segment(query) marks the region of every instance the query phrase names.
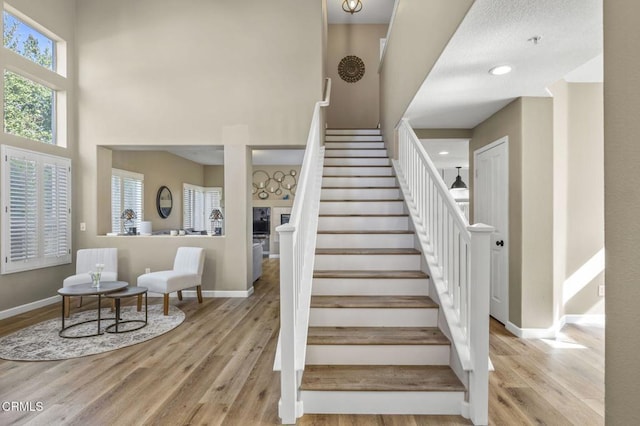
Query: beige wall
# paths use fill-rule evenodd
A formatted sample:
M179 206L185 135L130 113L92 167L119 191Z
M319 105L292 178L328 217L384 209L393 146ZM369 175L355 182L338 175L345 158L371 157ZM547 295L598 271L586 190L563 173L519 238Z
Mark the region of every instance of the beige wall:
M473 129L413 129L419 139L470 139L473 134Z
M640 321L638 305L640 298L640 263L637 258L640 251L640 199L634 185L623 185L624 182L638 182L640 178L640 146L637 139L640 134L640 121L637 114L640 109L640 81L637 71L640 67L640 54L637 48L640 43L640 28L637 23L637 18L640 14L640 2L633 0L604 1L604 123L605 141L604 148L605 170L605 233L607 290L605 304L606 316L605 385L605 420L607 425L628 425L640 423L640 405L637 397L640 392L640 367L636 357L640 350L640 334L635 330Z
M460 0L453 2L446 0L416 1L398 0L396 12L381 68L380 75L381 124L390 155L395 157L394 130L412 100L446 45L473 3L473 0Z
M203 290L245 290L251 286L251 229L250 210L251 154L249 146L268 145L304 145L314 104L322 95L322 3L287 0L264 2L211 2L200 0L177 2L166 0L114 1L84 0L77 4L78 69L79 79L79 155L82 167L82 180L78 184L79 220L87 223L87 230L79 236L79 246L114 246L120 249L120 278L131 281L147 267L154 269L169 266L180 244L206 247L206 261L203 283ZM104 204L96 194L110 161L97 159L98 145L181 145L223 145L225 149L223 176L225 200L225 236L219 237L98 237ZM203 179L220 179L220 170L211 171ZM156 238L166 238L163 244Z
M331 24L328 30L328 48L327 57L328 75L332 80L332 88L331 103L327 110L327 123L330 128L377 128L379 121L379 77L378 70L380 58L380 39L386 37L388 25L364 24L355 25ZM365 65L365 73L362 79L354 83L350 83L341 79L338 73L338 64L346 55L355 55L362 59Z
M76 267L72 264L4 275L0 275L0 312L32 302L48 298L57 295L56 290L62 287L62 282L64 278L74 273ZM11 5L60 37L67 41L67 78L73 80L76 74L73 66L75 59L75 35L73 30L75 15L75 0L53 0L45 2L33 0L11 0ZM75 93L73 88L67 92L67 148L48 145L39 142L31 141L4 133L0 133L0 143L35 151L63 157L71 158L74 195L77 194L75 184L81 177L80 171L81 167L77 161ZM72 228L72 239L73 249L77 248L76 237L77 226ZM72 200L72 219L76 218L75 210L78 204L74 196ZM4 68L5 62L0 54L0 67Z
M509 321L521 328L547 328L553 325L553 279L552 238L553 226L552 205L553 197L552 184L553 178L552 155L553 131L552 100L547 98L519 98L475 128L470 143L470 167L473 171L473 152L503 137L508 136L509 151ZM471 189L471 199L473 207L473 189ZM473 184L473 174L471 174L471 187Z
M554 276L556 291L557 315L574 314L604 314L604 299L598 295L598 286L604 284L604 264L598 261L604 248L604 169L603 152L604 146L603 87L602 83L568 83L561 81L551 87L554 98Z
M224 166L220 165L208 165L204 167L204 180L203 185L206 187L224 187ZM223 192L223 201L225 195Z

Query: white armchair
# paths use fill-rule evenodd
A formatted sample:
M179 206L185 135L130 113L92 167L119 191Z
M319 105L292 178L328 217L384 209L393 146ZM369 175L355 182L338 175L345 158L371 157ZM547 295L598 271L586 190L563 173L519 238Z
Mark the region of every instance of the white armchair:
M178 295L179 300L182 300L182 290L195 286L197 291L198 301L202 304L202 298L201 283L205 256L203 248L197 247L179 247L177 251L172 270L159 271L141 275L137 280L137 285L147 287L149 291L164 294L164 315L168 315L169 299L169 293L176 291Z
M104 264L104 268L101 274L101 281L105 282L110 281L117 281L118 269L118 261L117 248L96 248L92 249L82 249L77 251L76 262L76 274L68 277L63 280L63 287L68 287L81 284L93 283L89 271L96 271L96 264ZM65 311L68 317L68 300L66 300ZM80 297L79 306L82 300Z

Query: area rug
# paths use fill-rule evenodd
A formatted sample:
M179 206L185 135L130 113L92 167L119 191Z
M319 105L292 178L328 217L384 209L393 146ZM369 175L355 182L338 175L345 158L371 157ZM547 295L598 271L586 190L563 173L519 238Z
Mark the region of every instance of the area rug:
M163 316L163 305L148 305L148 325L136 331L117 334L107 333L97 336L75 339L63 338L58 336L61 326L60 318L45 321L23 329L4 337L0 338L0 358L8 360L25 361L45 361L69 359L102 353L122 348L155 338L179 326L185 319L185 313L175 306L170 306L169 315ZM65 335L74 335L93 334L98 330L95 321L65 330ZM96 318L97 310L89 310L72 314L65 322L65 326ZM144 307L142 312L137 312L135 306L122 307L121 314L122 320L144 319ZM107 308L101 311L102 318L113 318L109 320L101 320L101 331L113 323L114 312ZM119 330L136 327L140 325L136 323L128 323L119 325Z

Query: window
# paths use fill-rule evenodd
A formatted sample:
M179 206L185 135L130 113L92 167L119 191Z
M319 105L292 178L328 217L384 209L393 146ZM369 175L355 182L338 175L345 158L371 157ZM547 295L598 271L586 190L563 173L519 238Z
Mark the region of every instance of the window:
M43 154L2 145L2 267L0 271L4 274L63 264L71 263L71 163L70 159Z
M209 216L214 207L221 210L220 202L222 195L222 188L218 187L202 187L185 183L183 186L183 229L192 229L198 231L206 230L209 235L213 234L212 225Z
M3 8L3 47L5 51L0 57L0 65L3 71L3 127L6 134L54 145L66 146L66 115L67 103L66 94L70 84L65 75L66 65L64 60L58 61L57 58L66 58L66 44L60 39L16 10L5 4ZM28 61L40 66L35 68Z
M144 216L144 207L143 203L144 189L144 175L137 173L116 169L112 169L111 190L111 204L112 232L117 233L126 233L124 220L121 218L123 213L127 209L131 209L135 213L135 217L132 221L131 225L139 229Z
M54 71L55 63L55 44L53 40L35 29L7 11L3 11L4 37L4 47L11 50L24 57L50 70Z
M54 144L53 133L54 90L53 90L10 71L4 71L4 132L49 144Z

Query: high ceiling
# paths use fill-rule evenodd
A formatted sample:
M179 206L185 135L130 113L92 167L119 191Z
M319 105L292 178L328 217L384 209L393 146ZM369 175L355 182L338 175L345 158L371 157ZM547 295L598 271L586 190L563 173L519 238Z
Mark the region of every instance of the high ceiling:
M602 81L602 17L602 0L476 0L470 10L425 81L405 114L414 128L473 128L516 98L522 96L550 96L547 87L565 77L572 81ZM514 69L510 74L499 76L488 74L491 67L508 63ZM531 39L536 36L540 37L537 44Z
M361 0L363 5L362 10L353 14L347 13L342 10L342 6L343 0L327 0L328 24L388 24L391 17L394 5L394 0Z

